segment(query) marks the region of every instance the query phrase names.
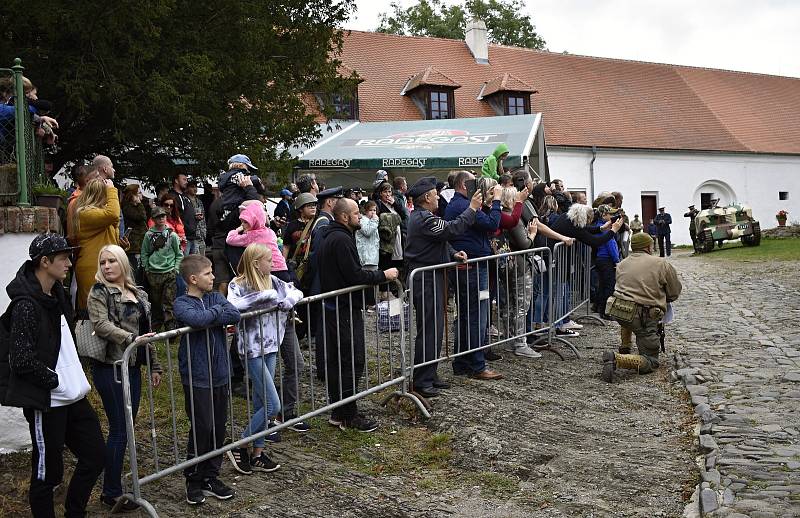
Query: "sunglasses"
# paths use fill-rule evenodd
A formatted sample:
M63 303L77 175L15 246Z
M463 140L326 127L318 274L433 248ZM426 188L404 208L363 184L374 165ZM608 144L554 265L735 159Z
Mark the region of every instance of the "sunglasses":
M161 206L165 207L172 207L175 205L172 203L166 203Z

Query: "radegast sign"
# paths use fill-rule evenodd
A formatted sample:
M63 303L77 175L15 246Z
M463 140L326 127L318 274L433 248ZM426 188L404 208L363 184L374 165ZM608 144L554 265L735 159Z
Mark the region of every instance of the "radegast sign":
M418 131L398 133L378 138L345 140L341 145L345 146L366 148L375 147L393 147L399 149L413 149L417 148L430 149L446 145L480 145L490 143L500 143L506 140L507 135L500 133L471 133L465 130L445 129L431 129Z
M351 159L309 159L309 167L316 168L349 168L351 163Z
M382 168L425 168L427 160L427 158L384 158L382 161Z

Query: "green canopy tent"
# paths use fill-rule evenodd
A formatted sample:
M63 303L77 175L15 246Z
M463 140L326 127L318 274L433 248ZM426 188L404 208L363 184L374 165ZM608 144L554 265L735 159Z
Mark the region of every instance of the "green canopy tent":
M298 169L317 173L329 187L335 185L370 187L376 170L385 169L395 176L406 176L410 184L419 177L433 174L444 180L448 171L455 169L480 170L484 160L499 143L507 143L510 153L504 164L507 171L527 165L535 176L545 180L549 179L542 114L432 120L355 123L322 140L299 156Z

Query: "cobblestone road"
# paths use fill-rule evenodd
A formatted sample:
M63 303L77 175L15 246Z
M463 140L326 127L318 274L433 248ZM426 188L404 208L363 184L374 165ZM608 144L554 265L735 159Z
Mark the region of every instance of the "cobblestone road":
M800 516L800 300L797 262L747 263L682 255L672 260L684 280L684 292L680 300L678 321L670 327L677 341L679 375L689 391L701 424L699 442L702 453L703 482L699 498L702 510L710 516L766 518Z

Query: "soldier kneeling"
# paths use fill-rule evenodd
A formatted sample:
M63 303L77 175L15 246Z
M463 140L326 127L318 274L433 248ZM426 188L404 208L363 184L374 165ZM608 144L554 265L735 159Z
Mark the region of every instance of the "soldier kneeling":
M652 255L654 241L647 233L637 233L631 238L631 255L617 265L615 292L608 300L606 312L622 325L623 346L619 348L621 353L604 352L602 358L604 363L601 379L610 383L613 379L613 373L616 368L634 369L641 374L650 373L659 366L658 358L660 350L659 324L667 308L667 303L676 300L680 294L682 287L675 268L664 259ZM639 354L630 354L630 343L624 344L626 335L630 337L631 331L636 337L636 343Z

